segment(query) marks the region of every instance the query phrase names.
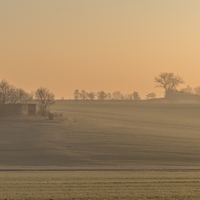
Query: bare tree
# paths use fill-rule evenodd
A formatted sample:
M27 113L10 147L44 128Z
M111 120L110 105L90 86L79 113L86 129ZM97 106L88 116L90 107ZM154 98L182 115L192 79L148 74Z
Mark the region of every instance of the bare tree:
M73 94L74 96L74 100L79 100L80 94L78 89L76 89Z
M189 94L193 94L193 88L188 85L186 86L188 87L180 89L181 94L182 93Z
M123 94L119 91L114 91L112 94L114 100L122 100L124 98Z
M180 76L176 75L172 74L174 73L170 73L164 72L166 73L162 73L157 76L159 77L155 77L154 81L156 82L156 87L163 88L165 91L165 97L166 97L176 91L176 90L179 85L184 83L184 81Z
M196 93L199 97L200 95L200 86L198 86L194 88L195 95Z
M86 100L87 98L87 92L84 90L83 90L79 93L80 97L81 100Z
M39 87L41 88L38 88L35 92L35 99L38 103L39 108L42 115L44 116L46 111L47 111L47 107L48 108L55 103L54 98L55 98L54 94L50 92L47 88Z
M150 93L146 95L146 99L156 99L156 94L153 92Z
M33 95L30 94L23 90L24 89L18 88L14 88L12 94L11 94L9 102L12 103L29 103L33 101Z
M133 100L133 94L125 94L124 97L125 100Z
M141 100L141 99L138 92L134 91L133 94L133 99L136 100Z
M111 100L112 98L112 96L110 92L108 92L107 95L107 100Z
M93 92L89 92L91 93L87 93L87 98L90 100L94 100L95 98L95 93Z
M97 93L97 96L98 100L105 100L107 98L107 94L103 91L101 91Z
M0 83L0 104L4 104L8 103L14 90L14 86L10 84L9 83L8 81L4 80L3 79Z

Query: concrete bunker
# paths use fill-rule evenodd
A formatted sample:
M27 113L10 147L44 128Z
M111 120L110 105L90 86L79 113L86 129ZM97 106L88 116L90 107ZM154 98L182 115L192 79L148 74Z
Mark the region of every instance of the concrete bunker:
M11 116L18 115L16 116L21 116L36 115L37 113L37 105L35 104L2 104L4 105L0 105L0 117Z

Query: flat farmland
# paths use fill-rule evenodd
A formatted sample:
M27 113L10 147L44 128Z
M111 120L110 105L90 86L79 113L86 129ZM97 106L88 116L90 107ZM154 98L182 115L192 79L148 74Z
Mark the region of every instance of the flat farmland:
M130 101L106 101L102 102L96 101L57 101L55 105L51 108L51 112L63 113L64 117L53 120L35 117L19 118L15 117L0 119L0 167L2 170L7 169L46 169L101 170L135 170L139 169L156 170L162 169L173 170L198 170L200 165L200 104L162 104L148 103L144 101L138 102Z
M35 199L40 200L100 200L104 199L109 200L117 199L119 200L123 199L130 200L147 200L151 199L162 200L198 200L200 195L200 173L197 172L193 173L184 172L174 173L170 172L166 173L148 172L133 172L135 173L127 172L53 172L0 172L0 200L23 200L21 199L31 200Z

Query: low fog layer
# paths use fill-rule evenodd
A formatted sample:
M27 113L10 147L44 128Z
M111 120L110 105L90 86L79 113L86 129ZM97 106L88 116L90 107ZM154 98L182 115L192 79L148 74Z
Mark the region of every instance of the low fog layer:
M60 167L64 168L83 169L87 168L92 169L125 169L144 168L148 169L155 168L197 168L200 164L200 160L199 156L200 152L200 104L176 104L154 103L130 101L126 102L120 101L57 101L55 105L51 108L51 112L63 113L63 119L50 121L44 118L26 117L28 118L17 118L13 117L0 119L0 137L1 135L0 155L1 159L0 164L1 169L7 167L14 168L25 167L56 168Z

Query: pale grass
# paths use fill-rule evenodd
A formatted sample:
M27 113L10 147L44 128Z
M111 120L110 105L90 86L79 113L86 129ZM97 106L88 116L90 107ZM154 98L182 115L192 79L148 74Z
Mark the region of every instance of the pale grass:
M177 173L167 172L163 173L153 172L82 172L10 172L12 173L4 172L0 172L0 199L3 200L20 200L25 199L29 200L33 199L42 200L83 200L122 199L126 199L145 200L149 199L164 200L195 200L199 199L200 193L200 173L196 172L191 173L187 172L181 173L182 172Z

